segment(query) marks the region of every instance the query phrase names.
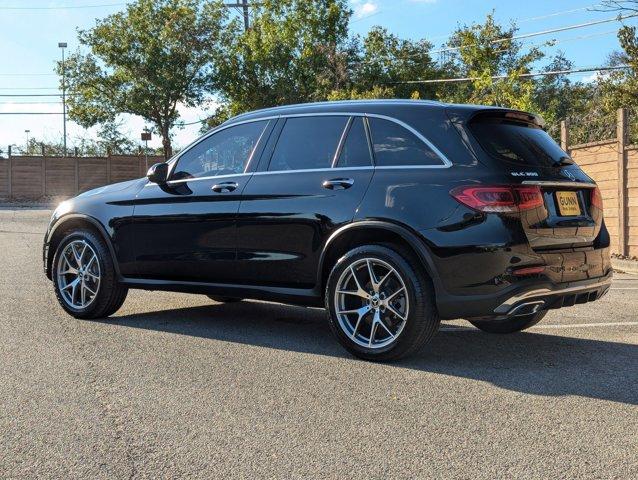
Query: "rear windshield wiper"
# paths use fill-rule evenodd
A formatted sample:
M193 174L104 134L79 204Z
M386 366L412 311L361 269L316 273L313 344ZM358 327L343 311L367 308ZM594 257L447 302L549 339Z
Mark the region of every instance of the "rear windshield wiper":
M574 160L567 156L561 156L553 165L553 166L559 168L565 166L574 165Z

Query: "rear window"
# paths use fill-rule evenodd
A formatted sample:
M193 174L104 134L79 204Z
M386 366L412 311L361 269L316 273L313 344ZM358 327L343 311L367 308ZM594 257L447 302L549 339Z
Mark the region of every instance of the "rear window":
M378 166L403 166L442 165L443 161L434 151L412 132L394 122L383 119L374 118L370 118L369 122L376 164Z
M524 166L537 167L550 167L569 157L551 137L541 128L537 125L513 121L508 119L483 117L470 122L469 127L472 132L485 151L493 157L499 160Z

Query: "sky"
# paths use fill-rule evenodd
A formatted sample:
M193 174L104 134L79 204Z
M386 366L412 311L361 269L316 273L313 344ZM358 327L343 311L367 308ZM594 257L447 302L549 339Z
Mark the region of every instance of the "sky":
M25 145L28 128L30 136L47 141L59 140L62 136L62 115L14 115L9 112L62 112L58 97L29 96L13 97L7 95L49 95L58 93L58 79L53 73L54 63L62 56L57 42L68 42L68 51L78 49L77 30L93 27L96 18L101 18L124 8L126 0L0 0L0 138L0 151L5 152L9 143L21 148ZM505 23L516 22L520 34L538 32L614 18L616 13L596 11L596 0L537 0L531 1L509 0L348 0L354 13L350 33L362 35L378 24L401 37L415 40L425 38L439 48L458 26L482 21L493 10L498 21ZM610 52L620 49L616 33L622 24L615 21L524 39L526 47L552 40L557 41L555 46L544 49L549 57L560 50L578 67L596 67L604 64ZM125 116L122 131L136 141L146 123L139 117ZM198 137L199 125L194 125L175 131L174 145L183 147ZM209 108L180 108L183 122L190 122L205 118L212 113ZM86 130L71 122L67 122L69 145L78 137L95 137L96 128ZM578 74L573 79L592 80L592 74ZM638 17L623 21L629 25L638 25ZM159 146L160 140L155 135L150 145Z

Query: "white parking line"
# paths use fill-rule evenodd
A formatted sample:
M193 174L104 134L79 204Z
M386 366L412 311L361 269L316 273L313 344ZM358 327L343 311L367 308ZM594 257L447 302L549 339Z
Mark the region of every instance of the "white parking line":
M556 324L538 325L530 328L541 329L552 329L575 328L600 327L613 326L634 326L638 325L638 322L598 322L594 323L568 324L560 325Z
M624 326L638 326L638 321L632 321L628 322L601 322L591 323L569 324L564 324L562 325L556 324L538 325L530 328L535 329L561 329L578 328L601 327ZM440 328L440 331L465 331L480 332L480 330L471 327L455 326L445 326Z

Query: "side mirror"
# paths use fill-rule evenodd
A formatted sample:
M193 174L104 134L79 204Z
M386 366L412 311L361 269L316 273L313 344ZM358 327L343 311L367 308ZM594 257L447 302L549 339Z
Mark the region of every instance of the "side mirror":
M150 182L158 184L165 184L168 179L169 165L166 163L156 163L150 167L147 173L147 177Z

